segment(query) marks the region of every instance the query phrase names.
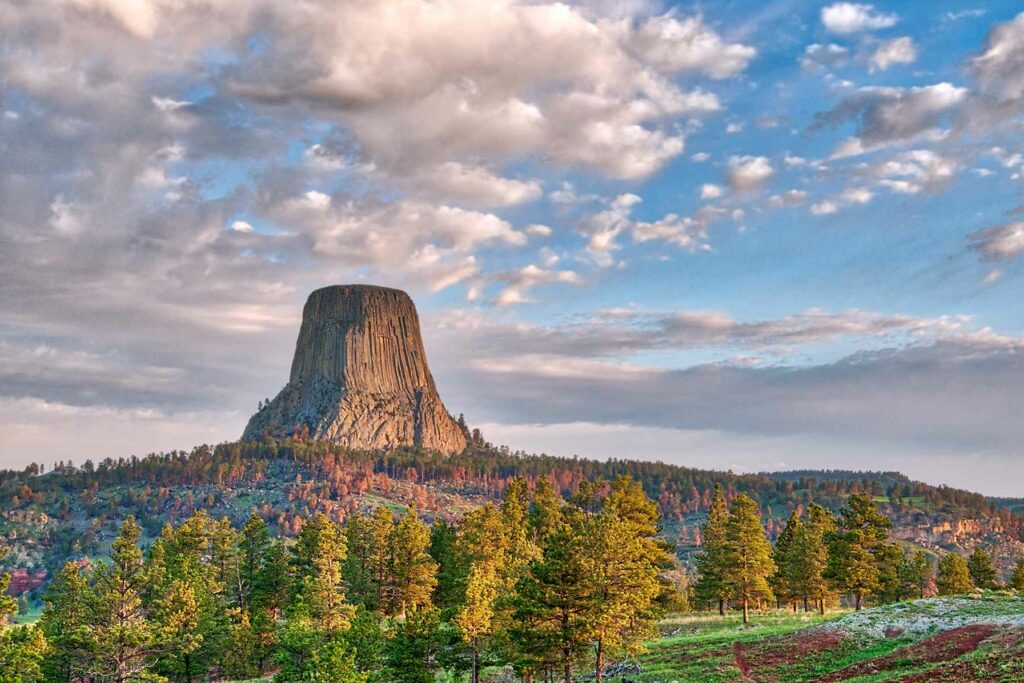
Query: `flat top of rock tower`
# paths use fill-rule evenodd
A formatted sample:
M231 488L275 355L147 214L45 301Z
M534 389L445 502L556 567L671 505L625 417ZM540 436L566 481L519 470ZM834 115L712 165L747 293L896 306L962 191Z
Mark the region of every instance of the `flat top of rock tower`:
M351 294L357 294L362 293L369 294L374 293L398 295L408 298L408 294L403 290L375 285L359 284L343 284L339 285L330 285L317 289L310 293L309 297L310 299L328 295Z

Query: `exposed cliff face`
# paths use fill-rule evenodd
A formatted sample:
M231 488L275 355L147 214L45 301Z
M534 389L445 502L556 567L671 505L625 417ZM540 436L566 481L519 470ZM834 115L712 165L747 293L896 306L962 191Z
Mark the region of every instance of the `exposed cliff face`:
M276 397L251 418L242 439L256 439L265 434L281 437L301 432L317 440L326 440L361 449L390 449L401 446L415 446L446 453L460 452L467 446L464 434L443 406L428 368L415 307L408 294L399 290L363 285L331 286L313 292L305 305L289 382Z

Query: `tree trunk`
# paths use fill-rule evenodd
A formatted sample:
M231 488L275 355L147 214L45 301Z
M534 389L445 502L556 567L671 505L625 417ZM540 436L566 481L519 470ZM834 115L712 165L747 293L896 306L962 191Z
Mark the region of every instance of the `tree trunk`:
M603 683L604 654L603 647L603 641L599 640L597 642L595 674L596 683Z
M475 637L472 642L472 683L479 683L478 651L478 643Z
M819 599L819 610L821 615L825 615L825 598L826 597L822 596Z
M571 660L567 659L564 665L564 683L573 683L573 668Z
M743 624L749 624L748 607L748 601L745 597L742 602L743 612Z
M855 601L855 611L861 610L862 596L860 592L854 593Z
M725 615L724 604L724 599L720 598L718 602L718 608L720 616L724 616Z
M796 613L798 608L798 603L795 601L793 601L792 604L792 609L794 613Z
M809 606L809 601L807 596L803 596L803 604L804 612L808 612L810 611Z

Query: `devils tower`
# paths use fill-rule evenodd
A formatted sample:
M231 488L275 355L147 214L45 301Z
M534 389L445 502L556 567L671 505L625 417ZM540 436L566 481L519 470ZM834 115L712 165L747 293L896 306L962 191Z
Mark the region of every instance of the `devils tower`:
M288 384L250 419L242 438L251 441L267 434L279 438L300 433L310 438L338 443L352 448L376 450L413 446L448 454L460 452L466 447L466 438L441 401L427 365L416 309L410 297L400 290L364 285L330 286L314 291L306 302Z

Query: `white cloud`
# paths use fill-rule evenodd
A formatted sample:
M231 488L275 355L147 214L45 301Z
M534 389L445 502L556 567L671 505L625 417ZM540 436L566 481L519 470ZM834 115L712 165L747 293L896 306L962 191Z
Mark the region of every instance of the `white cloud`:
M990 261L1007 261L1015 259L1024 254L1024 221L1015 221L998 226L978 231L969 236L970 246L984 259Z
M636 243L660 241L691 251L707 250L707 228L713 222L728 216L729 212L717 207L703 207L693 216L684 217L674 213L669 213L654 221L636 220L632 215L633 210L642 200L638 195L627 193L613 199L603 211L584 217L579 230L588 237L587 253L600 265L606 267L614 265L613 253L620 248L618 237L628 232Z
M418 176L417 181L428 187L434 192L442 196L466 201L477 205L501 207L519 204L540 198L543 193L540 183L534 180L524 181L500 177L487 168L479 165L467 165L457 162L445 162Z
M829 5L821 10L821 20L826 29L834 33L845 35L860 32L889 28L897 23L898 18L895 14L878 12L873 5L847 2L840 2Z
M995 25L986 38L984 51L972 60L971 66L974 77L978 80L985 92L1002 100L1016 101L1024 98L1024 13L1020 13L1012 20Z
M725 192L724 188L715 184L703 184L700 189L700 197L703 199L712 199L721 197Z
M839 208L836 203L830 200L823 200L825 201L818 202L812 205L810 210L813 215L826 215L835 214Z
M566 270L554 271L531 264L520 269L497 273L491 277L491 280L504 283L503 287L494 300L494 304L500 306L533 302L528 293L531 288L559 283L566 284L579 284L582 280L577 272Z
M747 192L756 190L763 186L774 174L774 170L766 156L734 156L729 159L729 165L727 174L729 185L734 191Z
M872 171L879 179L880 184L896 192L904 194L915 194L923 190L933 191L946 186L958 170L958 164L955 159L945 157L931 150L918 149L901 153L892 158L873 167Z
M834 43L824 44L814 43L806 47L801 62L802 68L810 70L818 67L841 66L849 60L850 52L848 48Z
M917 49L911 37L901 37L880 43L870 58L871 67L884 71L897 64L911 64L917 59Z
M943 82L933 85L908 88L880 87L864 87L847 96L832 109L817 115L812 130L835 125L850 120L856 121L858 125L856 136L842 143L833 154L833 158L852 156L883 144L911 139L928 134L936 134L944 118L967 99L968 89Z
M698 18L688 18L681 20L670 14L648 19L632 37L631 46L646 62L664 71L701 71L715 78L721 79L740 73L756 55L756 50L749 46L725 43L718 34L711 30Z

